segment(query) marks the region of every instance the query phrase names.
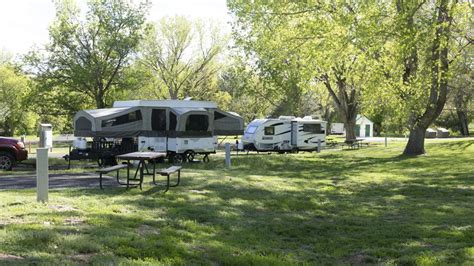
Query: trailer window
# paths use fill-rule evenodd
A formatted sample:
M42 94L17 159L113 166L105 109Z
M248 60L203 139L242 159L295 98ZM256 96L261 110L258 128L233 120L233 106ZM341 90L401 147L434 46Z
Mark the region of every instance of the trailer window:
M215 113L214 111L214 120L218 120L226 117L228 116L223 115L223 114L216 111Z
M175 114L171 112L169 113L170 117L170 121L169 130L171 131L175 131L176 129L177 122L177 118Z
M152 112L152 130L161 131L166 131L166 110L162 109L153 109Z
M326 132L322 129L321 124L304 124L303 126L303 130L304 132L308 132L318 134L323 134Z
M257 126L251 126L247 128L246 133L252 134L255 133L255 132L257 128Z
M129 123L138 121L142 120L141 110L136 110L138 111L133 112L123 115L110 119L102 121L102 127L111 127Z
M92 123L87 119L83 117L80 117L76 122L76 130L91 130L92 127Z
M189 115L187 119L186 124L185 130L188 131L207 131L208 129L209 123L208 119L209 120L207 115Z
M264 135L274 135L275 131L274 132L274 127L272 126L268 127L265 127L264 130Z

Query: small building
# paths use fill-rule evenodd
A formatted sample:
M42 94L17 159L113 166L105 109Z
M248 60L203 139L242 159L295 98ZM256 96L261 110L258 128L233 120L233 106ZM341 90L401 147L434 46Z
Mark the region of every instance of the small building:
M426 138L436 138L437 132L437 131L431 128L429 128L426 130L425 137Z
M445 128L437 128L436 135L437 138L448 138L450 136L450 132Z
M357 115L356 121L356 125L355 132L356 137L373 137L373 122L363 115Z
M357 115L356 120L355 135L360 138L369 137L373 137L373 122L363 115ZM346 130L344 124L345 123L332 123L331 126L330 133L336 135L344 135L346 134Z

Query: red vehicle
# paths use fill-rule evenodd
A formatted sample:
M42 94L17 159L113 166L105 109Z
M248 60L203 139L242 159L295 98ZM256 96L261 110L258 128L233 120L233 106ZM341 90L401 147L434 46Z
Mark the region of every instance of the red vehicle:
M0 137L0 170L11 170L16 163L27 159L28 153L23 142L19 141L15 139L11 138Z

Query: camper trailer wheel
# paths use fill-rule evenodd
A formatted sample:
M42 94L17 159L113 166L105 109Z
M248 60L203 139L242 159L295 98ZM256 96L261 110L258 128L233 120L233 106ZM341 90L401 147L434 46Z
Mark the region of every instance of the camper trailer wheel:
M97 160L98 164L99 167L112 166L117 165L117 160L114 158L100 158Z
M173 157L173 162L176 164L182 164L184 160L184 156L181 154L175 154Z
M193 161L195 157L195 152L191 150L186 152L184 153L186 154L184 154L187 161L189 162L193 162Z

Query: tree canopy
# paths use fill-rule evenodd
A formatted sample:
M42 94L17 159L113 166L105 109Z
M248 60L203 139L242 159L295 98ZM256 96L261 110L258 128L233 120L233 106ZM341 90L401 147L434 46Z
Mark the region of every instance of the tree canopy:
M149 5L146 1L136 4L127 0L94 0L88 2L88 10L84 18L76 5L70 1L56 1L56 19L50 27L50 35L51 41L43 50L32 53L29 57L33 72L37 77L42 90L58 90L67 93L80 94L84 96L98 108L103 108L111 104L108 100L109 93L117 88L127 89L121 86L125 79L124 70L129 64L137 49L139 43L145 34L146 16Z

